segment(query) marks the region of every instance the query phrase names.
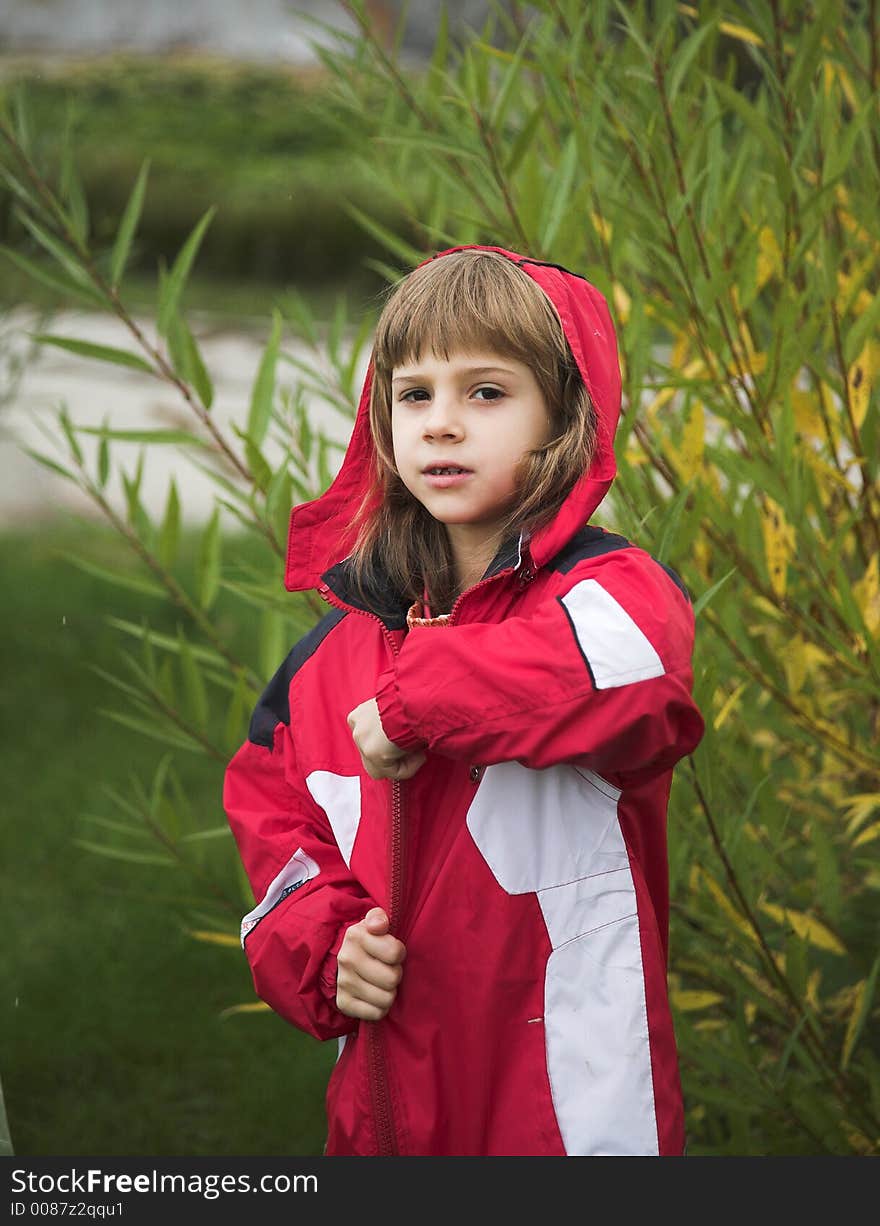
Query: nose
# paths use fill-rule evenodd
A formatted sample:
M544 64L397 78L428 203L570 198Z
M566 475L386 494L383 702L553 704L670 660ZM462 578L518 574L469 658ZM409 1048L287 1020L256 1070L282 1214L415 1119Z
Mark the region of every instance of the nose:
M461 419L456 407L456 401L453 394L436 389L430 407L423 420L423 434L426 439L455 439L461 437L463 430Z

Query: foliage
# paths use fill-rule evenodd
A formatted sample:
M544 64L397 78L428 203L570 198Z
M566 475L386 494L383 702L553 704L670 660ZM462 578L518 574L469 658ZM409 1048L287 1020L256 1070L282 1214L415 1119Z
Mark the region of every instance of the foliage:
M204 241L202 275L274 283L348 280L363 253L364 241L345 208L337 184L344 178L347 198L372 209L367 178L356 165L351 151L352 133L325 94L322 74L179 55L168 57L107 56L49 67L42 62L11 61L0 80L0 93L12 108L26 98L32 152L41 163L59 159L74 142L77 172L91 207L91 231L100 245L110 242L132 183L145 159L151 162L150 186L132 254L133 271L152 271L160 257L181 244L200 216L213 204L222 206ZM14 214L0 205L0 239L10 242L21 233ZM386 199L381 215L386 225L402 225L399 209Z
M670 810L671 984L682 1058L691 1154L876 1154L880 1148L880 1054L872 1024L877 1018L878 760L880 644L877 335L880 234L880 88L875 5L755 0L731 13L723 5L544 2L500 9L486 29L454 47L442 26L431 65L416 73L374 36L361 3L345 4L362 29L325 57L337 114L347 114L380 200L392 197L408 211L408 230L388 227L368 208L355 215L389 253L377 266L389 277L439 246L488 240L582 272L607 293L620 326L625 409L617 442L620 477L605 512L612 524L679 571L694 594L698 623L695 690L708 727L699 751L678 769ZM176 640L130 624L121 629L142 649L122 687L134 727L171 745L223 756L243 733L245 713L272 660L319 612L307 598L277 599L285 512L329 480L326 441L312 435L303 406L306 390L353 408L353 373L369 327L349 339L343 308L323 339L305 311L277 316L240 437L224 439L210 417L210 377L179 309L180 291L199 236L194 234L163 281L158 343L139 336L86 233L69 188L53 195L26 165L26 146L5 127L9 162L32 234L86 298L101 297L124 320L152 374L173 385L193 414L192 436L219 485L218 501L254 538L253 565L237 575L223 567L220 519L205 528L199 588L187 591L171 573L177 492L161 525L149 524L138 499L138 475L127 474L128 519L117 517L103 496L114 440L105 432L94 472L82 460L80 431L62 415L58 434L68 453L61 467L98 502L144 561L149 595L174 601L187 623ZM212 614L219 590L264 611L263 655L258 662ZM329 363L333 384L298 365L299 383L275 388L288 325L296 328ZM142 806L163 830L178 819L178 801L161 769Z

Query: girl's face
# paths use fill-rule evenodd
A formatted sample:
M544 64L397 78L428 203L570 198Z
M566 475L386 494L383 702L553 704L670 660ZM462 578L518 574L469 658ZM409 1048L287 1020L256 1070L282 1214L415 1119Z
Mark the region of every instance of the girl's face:
M392 433L395 462L404 484L434 517L449 527L451 539L476 543L490 540L518 495L513 474L524 454L550 440L552 427L549 409L531 368L514 359L483 350L470 353L454 352L448 361L431 353L421 354L416 361L392 370ZM433 470L452 466L459 472L440 475Z

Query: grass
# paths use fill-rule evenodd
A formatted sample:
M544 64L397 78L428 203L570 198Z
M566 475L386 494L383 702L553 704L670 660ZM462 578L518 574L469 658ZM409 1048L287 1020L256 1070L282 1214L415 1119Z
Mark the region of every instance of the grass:
M157 761L157 747L99 714L98 707L116 705L113 691L89 666L112 668L118 637L105 621L109 615L138 619L142 602L75 569L64 559L87 543L90 557L98 548L124 566L121 549L102 527L47 520L28 530L0 536L0 564L5 578L0 639L0 728L4 749L0 762L0 918L6 946L0 983L0 1072L14 1153L21 1155L319 1155L324 1139L323 1091L335 1054L335 1044L320 1045L270 1013L220 1015L227 1006L255 999L245 959L238 951L195 942L187 933L182 882L174 870L107 859L78 848L74 839L89 836L80 819L89 811L108 814L105 784L125 792L132 771L148 779ZM190 796L221 819L222 768L196 755L180 764Z

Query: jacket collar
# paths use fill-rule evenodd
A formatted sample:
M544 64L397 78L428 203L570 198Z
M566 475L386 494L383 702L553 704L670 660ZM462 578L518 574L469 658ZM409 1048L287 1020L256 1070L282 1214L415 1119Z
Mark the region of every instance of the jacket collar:
M323 573L320 581L327 586L339 600L352 608L378 616L389 629L403 629L407 624L407 616L412 604L411 599L396 589L387 573L382 573L364 599L354 584L350 559L347 557ZM523 533L516 539L510 538L500 546L480 582L494 577L506 570L517 570L522 562L524 548Z

